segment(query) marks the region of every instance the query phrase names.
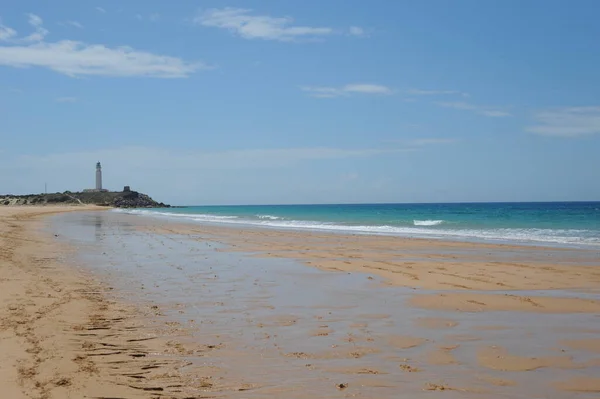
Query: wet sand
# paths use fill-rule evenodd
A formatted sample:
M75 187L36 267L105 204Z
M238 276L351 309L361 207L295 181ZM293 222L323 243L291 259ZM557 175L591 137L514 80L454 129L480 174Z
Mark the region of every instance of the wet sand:
M24 387L43 387L50 397L123 397L347 398L447 397L516 398L594 398L599 392L600 359L597 337L600 330L598 253L593 251L463 243L286 231L250 230L182 224L109 212L78 212L51 217L46 224L44 239L53 251L40 252L41 245L17 244L43 258L44 269L33 271L2 253L3 274L8 267L24 269L22 278L1 281L13 287L31 279L41 285L47 278L59 285L67 303L88 303L92 310L46 314L39 319L65 332L58 345L62 357L78 365L76 369L65 368L49 377L39 364L57 364L54 357L43 358L26 352L13 355L40 362L29 381L11 367L2 368L3 382L13 377ZM36 324L24 329L35 336L44 354L52 352L45 345L59 338L49 339ZM12 233L13 243L25 238L33 229ZM82 265L67 277L56 271ZM21 330L2 329L17 339ZM60 381L58 374L70 379L68 384Z
M511 311L561 313L600 313L600 249L576 249L472 243L379 236L328 234L265 229L255 230L209 226L195 227L188 225L167 224L142 227L156 233L194 235L227 245L227 251L250 253L259 258L295 259L324 271L357 272L384 278L383 284L410 288L421 295L411 299L412 305L425 308L452 311Z
M261 257L298 259L309 265L325 270L368 273L384 277L389 284L434 290L482 290L487 291L510 290L600 289L600 249L579 249L459 242L385 236L329 234L319 232L210 226L168 223L162 218L153 225L144 227L160 233L194 234L229 245L228 251L252 252Z

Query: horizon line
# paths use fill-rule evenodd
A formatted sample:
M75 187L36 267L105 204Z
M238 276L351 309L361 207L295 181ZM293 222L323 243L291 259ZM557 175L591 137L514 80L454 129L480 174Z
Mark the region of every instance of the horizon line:
M483 204L545 204L568 203L600 203L600 200L557 200L555 201L464 201L442 202L375 202L323 203L291 203L277 204L273 203L255 204L208 204L200 205L196 204L192 205L173 205L180 207L195 207L240 206L326 206L349 205L444 205Z

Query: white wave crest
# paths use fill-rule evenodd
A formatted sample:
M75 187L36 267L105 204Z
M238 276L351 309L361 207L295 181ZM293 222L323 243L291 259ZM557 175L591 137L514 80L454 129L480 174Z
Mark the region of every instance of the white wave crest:
M434 226L442 224L445 221L441 220L413 220L414 225L417 226Z
M270 215L259 215L261 214L255 216L260 219L277 220L282 219L281 217Z

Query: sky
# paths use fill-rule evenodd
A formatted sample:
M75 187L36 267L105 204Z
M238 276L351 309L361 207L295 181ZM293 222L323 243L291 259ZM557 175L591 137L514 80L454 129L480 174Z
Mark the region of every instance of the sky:
M600 2L593 0L456 0L389 1L385 0L292 0L65 1L4 0L0 5L0 193L25 194L43 192L46 183L50 193L94 187L96 161L102 161L104 188L120 191L125 184L158 200L178 205L233 204L519 201L600 200L600 23Z

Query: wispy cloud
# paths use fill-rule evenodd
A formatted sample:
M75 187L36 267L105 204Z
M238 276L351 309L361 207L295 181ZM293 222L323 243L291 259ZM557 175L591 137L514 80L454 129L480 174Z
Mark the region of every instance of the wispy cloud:
M484 116L491 117L507 117L512 115L508 112L503 110L496 107L482 106L468 103L464 102L437 102L436 104L443 107L471 111Z
M91 44L70 40L64 40L56 42L45 42L44 38L48 32L42 25L42 19L35 15L29 14L29 23L36 28L36 32L22 39L13 39L10 46L0 46L0 65L22 68L29 67L43 67L70 76L77 76L90 75L120 77L133 76L139 76L159 78L183 78L198 70L209 68L204 63L189 63L177 57L166 56L138 50L125 46L114 48L110 48L100 44ZM30 42L34 43L22 45Z
M375 94L391 94L392 90L385 86L374 84L352 84L344 86L343 90L346 92L352 93Z
M308 92L310 96L320 98L332 98L340 96L345 94L344 92L332 87L321 87L305 86L300 89L306 92Z
M437 138L433 137L433 138L404 139L397 139L387 140L386 143L393 143L405 146L405 147L410 148L428 146L443 145L455 143L459 141L458 139L454 138Z
M305 86L300 88L304 91L308 92L310 96L321 98L331 98L355 94L387 95L394 93L392 89L386 86L375 84L362 84L350 84L340 87L314 86Z
M100 7L95 7L95 10L99 12L104 14L105 12L106 14L106 10L104 8Z
M500 110L487 109L484 109L477 111L481 114L485 116L492 117L507 117L512 115L508 112Z
M225 29L246 39L257 39L283 41L295 41L301 39L312 39L325 36L334 33L333 29L329 27L317 27L294 25L291 17L273 17L266 15L253 15L251 9L246 9L226 7L221 9L210 9L199 13L194 19L194 23L207 27L213 27Z
M0 23L0 41L7 41L13 38L18 34L15 30Z
M359 179L360 177L360 175L358 173L354 172L348 172L350 173L346 173L342 174L340 178L341 182L353 182Z
M542 135L561 137L576 137L596 134L600 134L600 106L586 106L584 107L567 107L541 111L532 115L538 124L527 128L526 131Z
M42 18L34 14L28 14L28 21L31 26L35 29L35 32L29 35L22 39L22 41L27 42L35 42L42 41L49 32L43 26L43 22Z
M147 16L145 16L141 14L137 14L136 13L135 18L141 21L157 22L160 18L160 14L156 13L152 13Z
M0 65L10 66L19 68L28 67L43 67L70 76L76 76L91 75L121 77L132 76L141 76L159 78L183 78L204 67L201 63L188 63L179 58L138 51L129 47L110 48L103 45L89 45L81 42L65 40L54 43L39 43L28 46L22 46L0 47Z
M450 144L454 143L458 141L458 139L444 138L423 138L421 139L415 139L408 141L412 144L416 146L437 145Z
M453 95L457 95L465 97L469 97L469 94L464 92L452 90L429 90L415 89L411 89L406 91L407 94L419 96L436 96Z
M75 97L57 97L56 99L55 97L55 102L62 103L73 103L78 101L79 100Z
M66 24L80 29L83 29L84 27L82 24L76 21L67 21Z
M362 37L367 37L368 35L366 31L362 28L357 26L351 26L348 31L351 36Z

